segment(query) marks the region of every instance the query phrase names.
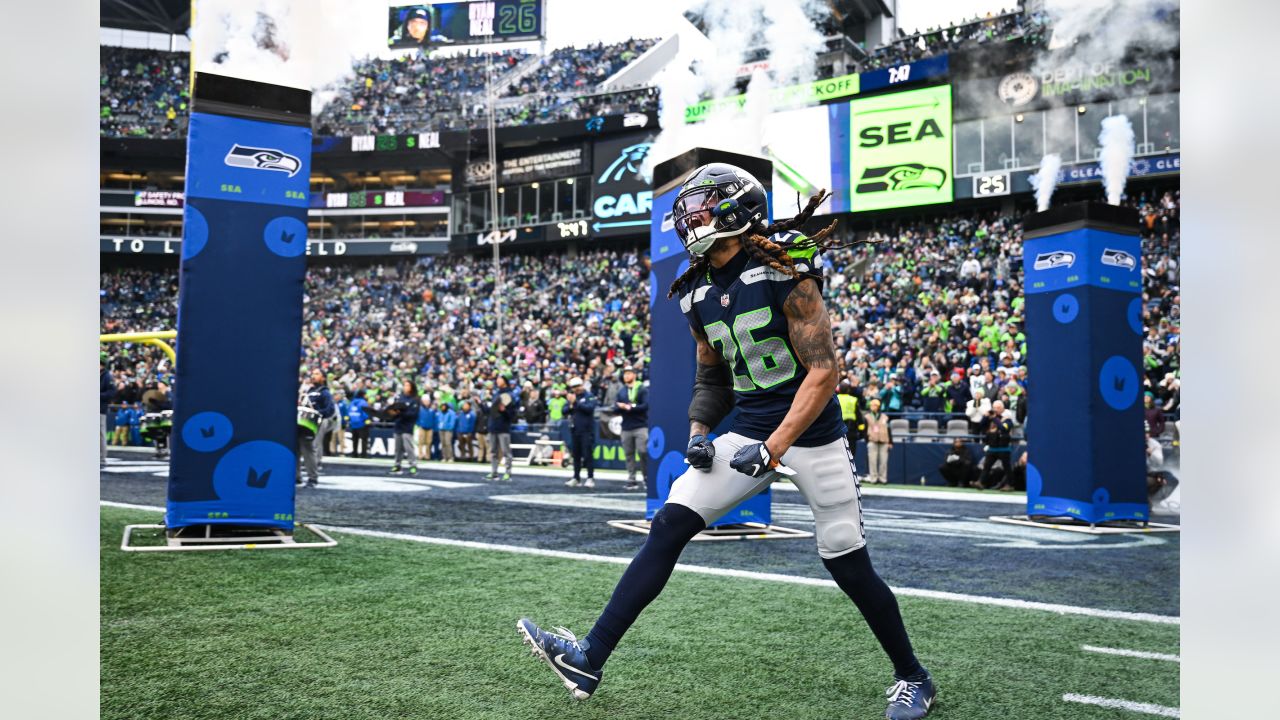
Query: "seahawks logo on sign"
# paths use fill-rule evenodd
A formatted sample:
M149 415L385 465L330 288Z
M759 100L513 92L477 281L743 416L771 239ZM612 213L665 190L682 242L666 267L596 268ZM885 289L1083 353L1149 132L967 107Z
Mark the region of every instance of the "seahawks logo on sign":
M1137 262L1134 256L1124 251L1106 248L1103 253L1101 259L1102 264L1112 266L1123 268L1129 270L1135 269Z
M946 183L947 173L944 169L915 163L897 165L865 169L855 192L860 194L882 192L894 192L920 188L939 189Z
M300 169L301 163L299 158L279 150L273 149L242 146L235 143L224 159L224 163L229 166L246 168L278 171L287 173L289 177L293 177Z
M1073 266L1076 258L1075 254L1071 252L1059 250L1045 253L1041 253L1036 256L1033 266L1034 270L1044 270L1063 267L1069 268Z

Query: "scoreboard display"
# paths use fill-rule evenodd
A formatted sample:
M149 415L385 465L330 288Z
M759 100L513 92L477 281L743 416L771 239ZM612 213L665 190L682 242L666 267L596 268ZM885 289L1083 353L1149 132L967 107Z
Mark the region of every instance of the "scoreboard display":
M389 8L389 46L394 49L423 48L445 45L463 45L538 40L544 36L543 15L543 0L452 0L399 6Z

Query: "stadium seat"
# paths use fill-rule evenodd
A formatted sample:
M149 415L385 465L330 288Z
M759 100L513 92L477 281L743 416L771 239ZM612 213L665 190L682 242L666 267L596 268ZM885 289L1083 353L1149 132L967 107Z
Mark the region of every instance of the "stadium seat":
M969 435L969 428L967 420L958 419L954 419L947 422L946 433L947 436L965 436Z
M889 420L889 427L891 434L905 441L910 433L910 424L908 420L901 418Z
M919 436L918 441L927 442L932 442L936 440L935 436L938 434L939 430L938 420L934 419L922 419L917 422L916 427L916 435Z

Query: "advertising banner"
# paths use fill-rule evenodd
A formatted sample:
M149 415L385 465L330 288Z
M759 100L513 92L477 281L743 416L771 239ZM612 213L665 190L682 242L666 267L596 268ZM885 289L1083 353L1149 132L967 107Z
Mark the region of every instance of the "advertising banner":
M382 256L442 254L448 251L449 241L447 237L433 238L411 238L392 240L345 239L325 240L307 240L305 253L307 257ZM100 253L115 254L178 255L183 251L181 238L127 237L112 237L102 236L100 240Z
M643 234L650 224L653 194L641 171L641 167L652 146L653 136L649 134L633 134L595 143L593 154L594 162L592 170L592 213L591 230L594 237L606 237L629 234Z
M166 517L167 528L212 524L293 529L297 436L296 415L309 191L311 135L308 92L198 73L189 128L178 307L172 451Z
M854 212L949 202L953 200L951 95L950 86L943 85L854 100L848 104L850 153L848 183L835 189L848 193L847 208Z

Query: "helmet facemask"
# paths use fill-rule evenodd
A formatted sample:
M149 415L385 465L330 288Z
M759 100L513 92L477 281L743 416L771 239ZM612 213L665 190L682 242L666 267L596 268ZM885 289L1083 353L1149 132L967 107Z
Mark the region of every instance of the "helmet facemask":
M750 222L742 222L740 216L746 209L740 207L737 198L743 195L752 185L745 184L727 197L721 186L710 184L686 189L677 198L672 212L676 232L688 252L696 258L705 255L719 238L739 235L750 226Z

